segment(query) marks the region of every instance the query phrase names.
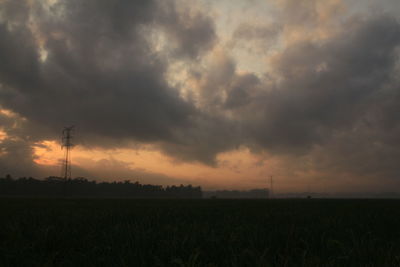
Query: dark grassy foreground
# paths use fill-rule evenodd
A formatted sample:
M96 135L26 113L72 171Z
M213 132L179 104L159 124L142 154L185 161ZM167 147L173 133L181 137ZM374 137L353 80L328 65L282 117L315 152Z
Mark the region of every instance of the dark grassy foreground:
M394 200L195 200L86 200L64 199L4 199L0 200L0 266L269 266L400 266L400 201Z

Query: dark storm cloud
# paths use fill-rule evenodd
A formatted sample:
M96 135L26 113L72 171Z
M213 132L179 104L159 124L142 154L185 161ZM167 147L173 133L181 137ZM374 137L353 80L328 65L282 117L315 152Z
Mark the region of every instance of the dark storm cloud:
M162 143L161 149L178 160L183 161L199 161L209 165L216 166L216 157L218 153L236 148L240 143L240 131L237 124L234 122L221 117L203 114L193 119L193 123L191 127L184 130L185 131L178 130L175 134L177 142Z
M307 167L334 173L349 173L379 177L397 177L400 173L397 163L400 149L398 148L400 129L398 106L400 85L398 76L399 64L400 26L396 19L385 14L373 17L352 18L345 22L341 32L323 40L294 42L277 54L271 62L273 72L261 78L249 73L238 74L234 60L225 57L200 74L193 76L202 84L199 99L203 110L212 114L212 118L225 118L224 123L219 122L214 125L214 132L219 134L204 134L204 144L225 144L220 146L214 145L203 147L203 152L196 151L195 156L208 155L208 159L215 160L212 156L221 151L232 149L242 144L249 146L255 151L264 150L273 154L288 155L293 169ZM203 127L204 133L211 133L210 129ZM229 127L229 131L220 131Z
M312 145L326 142L334 131L350 128L362 118L374 102L373 95L390 81L391 74L398 59L396 50L400 42L400 26L394 19L384 16L378 18L367 20L351 25L334 39L316 43L306 41L289 45L275 60L272 66L281 81L273 88L269 88L252 100L249 105L248 114L242 118L250 131L251 138L262 146L277 152L307 151ZM256 108L260 113L258 120L252 120L253 112Z
M171 143L177 142L172 132L192 126L191 117L196 116L197 112L192 104L184 101L178 96L178 91L167 84L165 73L168 67L164 57L155 51L145 27L153 27L164 30L167 36L177 43L174 53L193 59L211 47L215 36L213 23L210 18L198 12L194 15L180 14L172 1L170 6L157 1L67 1L59 1L48 9L38 2L18 1L3 1L1 5L0 44L0 106L15 112L29 121L30 127L24 127L25 135L31 139L16 142L9 139L2 141L2 150L8 150L7 158L2 157L3 163L16 168L15 160L9 163L6 159L19 158L15 153L21 153L17 145L25 148L26 156L32 165L32 146L34 142L46 139L57 139L63 126L73 124L83 133L78 141L88 146L110 147L123 146L126 141L162 142ZM10 135L14 134L8 128L4 130Z
M291 155L287 163L291 168L306 171L313 170L328 173L332 176L347 174L357 175L366 179L391 179L398 178L400 174L398 163L400 152L399 141L400 131L399 102L400 98L399 67L400 26L397 20L387 15L350 19L344 24L342 32L324 41L302 41L291 44L271 61L271 66L274 72L272 80L267 78L269 85L253 94L239 94L239 99L252 99L245 105L238 106L236 118L240 121L248 143L256 151L261 148L271 153L282 155ZM251 92L248 87L242 85L246 92Z
M6 22L1 25L1 81L6 85L1 92L1 106L17 112L33 122L50 126L55 135L63 125L71 123L80 125L83 131L115 138L133 138L143 141L170 140L172 128L187 126L189 116L195 112L192 106L179 98L177 91L167 85L164 76L167 65L153 50L141 28L152 23L158 23L158 16L162 15L162 22L169 21L169 25L161 25L172 30L175 24L174 38L182 38L182 47L191 55L197 55L199 49L203 49L198 42L191 43L191 36L198 36L206 40L207 46L213 37L213 32L207 18L197 14L191 21L170 19L170 15L179 16L178 12L169 10L164 15L158 2L150 1L81 1L61 1L51 8L56 16L44 16L40 6L31 7L20 5L19 8L32 13L38 25L37 36L32 33L22 21L17 27L10 29L8 19L14 15L5 13ZM45 62L40 62L37 45L38 39L45 39L45 48L48 54ZM11 0L2 5L13 5ZM179 23L191 23L188 25L179 25ZM209 31L210 37L203 31Z
M244 106L249 105L252 100L252 95L258 90L261 83L260 79L256 75L252 74L245 74L241 75L237 75L232 81L227 92L227 97L225 103L225 107L229 109L235 109Z
M164 2L161 11L158 15L157 21L158 20L161 28L165 30L168 35L172 37L169 43L173 48L172 52L173 56L194 59L198 59L206 51L212 48L216 41L216 37L214 21L208 16L198 10L193 11L184 6L182 8L182 2L177 4L171 1L169 2ZM183 12L179 12L179 8L183 9Z
M2 95L9 96L7 89L7 87L12 87L9 89L19 88L27 90L32 84L35 85L39 84L39 73L38 54L36 46L33 41L30 31L24 27L19 26L15 26L12 33L8 28L12 26L5 24L0 24L0 71L1 83L4 83L1 93Z
M332 170L339 172L351 172L359 175L393 179L400 177L400 169L398 166L398 160L400 156L400 119L399 115L400 87L398 76L398 67L392 71L392 79L382 88L376 91L365 101L367 104L367 109L361 118L354 123L353 127L344 131L339 131L333 135L329 144L322 150L313 151L312 157L315 164L318 168Z

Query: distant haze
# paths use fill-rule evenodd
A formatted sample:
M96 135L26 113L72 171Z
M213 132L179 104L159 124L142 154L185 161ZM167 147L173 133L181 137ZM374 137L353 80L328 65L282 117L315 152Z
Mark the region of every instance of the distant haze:
M60 163L63 153L60 149L61 132L64 126L75 125L72 174L98 180L137 180L142 183L199 185L208 190L269 188L272 175L276 192L400 192L400 2L396 0L323 0L254 0L250 1L172 0L42 0L1 0L0 5L0 175L45 177L60 174Z

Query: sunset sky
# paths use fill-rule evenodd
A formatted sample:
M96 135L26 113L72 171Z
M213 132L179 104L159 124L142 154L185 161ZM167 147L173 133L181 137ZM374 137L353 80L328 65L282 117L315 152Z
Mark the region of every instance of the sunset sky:
M400 0L392 0L106 0L0 0L0 175L45 177L61 175L60 162L64 152L59 148L63 126L75 125L72 173L74 177L81 176L99 181L129 180L162 185L181 184L201 185L205 190L269 188L268 178L273 174L276 192L367 192L400 191Z

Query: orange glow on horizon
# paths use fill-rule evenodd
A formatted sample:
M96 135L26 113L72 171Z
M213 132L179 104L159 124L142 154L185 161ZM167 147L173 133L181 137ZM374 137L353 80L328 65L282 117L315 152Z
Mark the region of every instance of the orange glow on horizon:
M234 151L222 153L217 156L218 167L214 167L196 162L178 162L172 158L155 149L114 149L110 150L102 149L87 149L77 146L72 151L72 164L84 169L96 168L96 163L105 160L119 161L132 170L140 170L145 172L165 175L169 177L176 178L189 181L195 184L203 184L215 187L235 188L242 187L255 188L254 184L259 184L259 187L267 187L264 180L267 175L278 164L271 159L266 160L264 156L251 153L248 148L242 148ZM49 166L57 166L64 155L57 142L48 140L38 143L34 148L35 162L40 165ZM110 177L96 177L100 179L106 179ZM114 171L118 176L118 168Z
M0 128L0 141L2 141L7 138L7 133L3 130Z

